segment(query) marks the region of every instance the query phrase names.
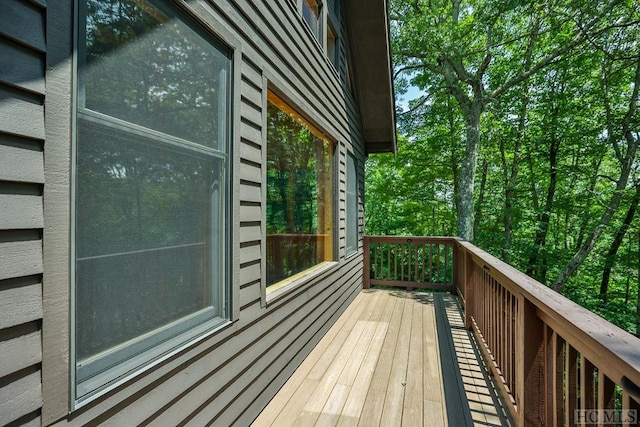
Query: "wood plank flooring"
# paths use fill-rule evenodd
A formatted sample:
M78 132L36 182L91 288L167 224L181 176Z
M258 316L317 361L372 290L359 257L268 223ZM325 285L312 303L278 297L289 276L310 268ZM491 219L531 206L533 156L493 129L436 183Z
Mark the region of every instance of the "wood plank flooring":
M491 426L510 425L470 335L463 327L460 309L455 296L445 293L408 292L400 290L363 290L254 422L253 426L454 426L476 425Z

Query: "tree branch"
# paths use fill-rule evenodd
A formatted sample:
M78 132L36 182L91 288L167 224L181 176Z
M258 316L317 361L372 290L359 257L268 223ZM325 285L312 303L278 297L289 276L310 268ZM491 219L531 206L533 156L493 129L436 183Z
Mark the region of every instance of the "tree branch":
M614 7L619 4L622 0L617 0L610 3L603 13L602 13L591 21L584 27L579 32L570 43L549 54L529 70L524 72L517 76L509 80L492 92L489 96L490 99L494 99L500 96L509 89L527 79L532 75L555 62L559 58L585 41L589 35L589 31L606 17ZM609 26L599 30L594 34L600 34L610 28Z

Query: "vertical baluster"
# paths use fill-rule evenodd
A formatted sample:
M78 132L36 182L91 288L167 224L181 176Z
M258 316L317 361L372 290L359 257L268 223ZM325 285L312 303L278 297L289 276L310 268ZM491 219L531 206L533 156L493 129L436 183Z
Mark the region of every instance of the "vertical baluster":
M373 246L373 272L372 276L374 280L378 279L379 270L378 272L378 243L374 241ZM370 250L370 246L368 249Z
M419 280L418 272L419 258L419 254L421 245L416 244L415 246L414 244L414 270L413 281L418 282Z
M585 410L591 410L596 409L594 373L595 367L585 356L581 354L580 365L580 409Z
M545 410L545 425L550 427L555 426L553 414L553 382L554 378L552 369L554 356L553 353L553 342L555 338L553 330L549 327L545 325L544 330L545 355L544 368L544 388Z
M448 263L449 258L448 255L449 251L449 247L447 244L443 244L444 254L444 283L449 284L453 283L449 280L448 273L449 269L448 267L449 261Z
M491 295L491 286L490 279L485 271L483 269L483 285L485 289L485 312L484 329L483 334L489 346L490 346L490 317Z
M432 261L433 257L433 244L429 244L429 267L428 274L429 280L428 278L429 283L433 283L433 265Z
M437 271L436 275L436 279L435 283L441 283L440 276L440 245L438 244L436 244L436 271Z
M506 296L506 289L501 286L498 300L499 304L499 311L498 315L499 329L498 333L499 341L497 345L498 350L497 350L500 366L503 376L506 380L505 372L506 364L505 356L506 336L505 332L506 332L505 300Z
M491 341L491 351L495 359L496 355L496 340L497 306L497 294L498 286L495 278L490 276L491 290L491 304L490 311L491 315L490 319ZM498 361L496 358L496 364Z
M517 425L537 426L543 425L546 417L545 413L544 396L545 395L543 378L544 374L545 353L544 332L545 325L536 314L536 305L528 301L523 295L517 294L518 307L517 338L518 336L517 353L516 400L518 407Z
M387 250L387 275L386 280L390 280L391 278L391 244L386 244L385 246Z
M410 243L407 247L407 255L408 263L407 276L407 280L412 283L412 273L414 260L413 259L414 244Z
M421 257L421 282L424 283L425 281L425 269L426 271L425 258L426 249L428 246L428 244L426 244L422 246Z
M564 390L565 364L565 354L567 346L563 339L554 331L554 338L552 352L554 356L552 369L553 379L553 395L554 421L553 425L557 426L564 424L565 415Z
M615 383L600 370L599 369L598 376L598 391L597 395L598 399L597 409L601 410L606 409L615 409Z
M487 277L487 282L489 285L489 323L487 326L487 341L489 345L489 349L495 360L496 354L496 350L493 346L493 305L495 296L494 293L494 286L493 279L488 272L485 272L485 276Z
M566 342L565 357L565 400L564 404L565 410L565 418L564 422L566 426L574 425L573 419L577 404L577 361L578 355L577 350L567 343Z
M469 330L472 329L472 321L477 318L478 308L477 300L479 299L478 288L478 281L475 275L475 270L473 261L471 255L465 250L461 250L462 258L462 262L464 262L464 277L461 279L464 280L465 296L465 308L464 312L465 324L465 328Z
M640 420L637 419L640 415L640 402L637 401L626 392L623 389L622 398L622 417L624 417L625 421L634 421L636 425L640 424ZM626 422L621 425L635 425L630 422ZM635 415L631 415L630 411L635 411Z
M393 244L393 257L394 267L393 280L397 280L398 276L397 270L398 264L398 244Z
M512 328L513 330L512 321L512 298L511 293L507 291L505 297L505 368L505 380L511 391L512 388L512 374L513 370L512 359Z

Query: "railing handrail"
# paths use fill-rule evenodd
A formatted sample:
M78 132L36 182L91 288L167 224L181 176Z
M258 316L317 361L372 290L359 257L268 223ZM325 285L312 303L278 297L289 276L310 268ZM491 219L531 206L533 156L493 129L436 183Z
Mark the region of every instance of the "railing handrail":
M499 274L503 278L502 285L511 287L513 293L520 293L539 310L539 316L545 323L551 322L550 326L568 340L581 353L594 362L604 359L608 359L606 366L598 365L607 371L609 377L621 383L624 376L636 384L640 384L640 339L569 299L485 251L466 241L459 241L460 245L469 253L488 267L493 275ZM635 348L635 353L628 351Z
M382 241L394 243L407 243L408 240L410 240L414 243L451 243L461 241L461 239L455 237L443 236L415 236L411 235L403 236L374 235L367 235L364 237L372 241Z

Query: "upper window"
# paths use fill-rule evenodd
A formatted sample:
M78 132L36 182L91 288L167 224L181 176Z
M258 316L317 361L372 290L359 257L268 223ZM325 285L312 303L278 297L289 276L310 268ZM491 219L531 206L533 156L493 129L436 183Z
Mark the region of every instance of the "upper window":
M338 38L334 29L332 25L328 25L327 30L326 54L336 69L338 66L339 56L338 54L339 50Z
M359 214L358 209L358 185L356 163L355 158L351 155L347 155L346 195L346 254L349 255L358 251Z
M267 134L267 286L275 289L287 283L295 275L325 262L334 261L333 226L333 203L334 199L333 170L333 144L312 125L271 92L269 92Z
M79 6L78 83L74 177L73 258L74 305L72 309L73 322L75 400L81 400L229 318L228 264L229 170L231 51L192 24L167 2L144 0L87 0Z
M318 40L322 41L322 26L321 11L321 7L320 3L316 0L303 0L302 11L302 15L304 19Z

